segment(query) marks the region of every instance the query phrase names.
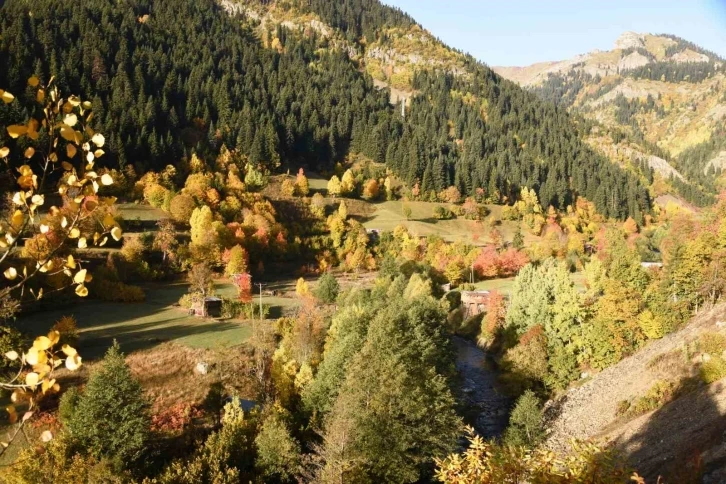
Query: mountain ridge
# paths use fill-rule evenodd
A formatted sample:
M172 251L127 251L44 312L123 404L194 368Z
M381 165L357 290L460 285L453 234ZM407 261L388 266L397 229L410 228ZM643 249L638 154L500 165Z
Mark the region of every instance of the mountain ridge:
M605 135L587 137L586 141L613 161L624 166L646 160L660 180L654 186L653 195L657 197L669 191L677 192L691 202L704 205L712 202L715 194L725 183L720 177L722 145L718 136L726 122L726 83L725 62L722 57L681 38L666 34L642 34L626 32L615 41L613 50L607 51L596 50L566 60L540 63L524 67L493 67L495 71L544 99L581 116L598 126Z

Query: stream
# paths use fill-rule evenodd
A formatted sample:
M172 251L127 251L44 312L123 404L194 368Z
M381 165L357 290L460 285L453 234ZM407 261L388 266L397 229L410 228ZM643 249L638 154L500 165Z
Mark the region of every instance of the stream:
M451 340L456 350L456 367L461 379L459 396L463 409L465 422L473 427L480 436L487 439L499 437L507 427L512 403L512 399L506 396L499 388L497 373L492 363L488 361L486 353L473 342L455 335Z

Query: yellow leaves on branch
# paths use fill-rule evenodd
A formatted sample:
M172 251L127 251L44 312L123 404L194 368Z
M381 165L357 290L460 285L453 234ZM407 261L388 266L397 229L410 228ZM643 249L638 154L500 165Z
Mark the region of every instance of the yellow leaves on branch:
M58 391L60 387L53 375L53 371L64 363L61 356L65 356L65 367L72 372L82 367L82 359L74 348L66 344L58 351L54 351L54 347L59 343L61 335L58 331L52 330L45 336L37 337L27 352L21 355L16 350L5 352L4 357L11 361L20 361L23 367L21 372L22 378L14 380L7 384L0 382L0 388L15 388L10 398L13 403L29 401L29 411L24 414L23 422L32 416L32 411L38 397L34 394L40 386L43 395L50 391ZM15 405L6 407L11 422L17 422L17 417Z
M7 127L7 131L10 137L14 139L15 139L26 134L27 132L27 127L22 125L12 125Z
M81 284L85 282L87 271L86 269L82 269L75 274L74 278L74 282L77 284Z
M18 274L16 269L13 267L9 267L11 268L6 269L3 274L4 274L5 278L12 281L16 279Z
M71 113L66 115L63 121L64 124L70 127L74 127L77 124L78 120L77 116L75 114Z
M91 140L96 146L100 148L104 146L105 140L104 136L99 133L95 133L97 134L94 134Z
M75 371L81 367L82 363L82 358L78 355L76 354L72 356L68 356L65 361L65 365L68 370L71 371Z
M3 90L0 90L0 99L6 104L8 104L12 102L15 98L11 93Z

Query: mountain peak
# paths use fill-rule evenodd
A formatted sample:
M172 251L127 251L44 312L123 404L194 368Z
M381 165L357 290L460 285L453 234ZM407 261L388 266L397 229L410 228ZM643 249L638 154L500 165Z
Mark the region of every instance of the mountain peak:
M644 35L629 31L624 33L616 40L615 45L615 49L623 49L623 50L631 48L645 48Z

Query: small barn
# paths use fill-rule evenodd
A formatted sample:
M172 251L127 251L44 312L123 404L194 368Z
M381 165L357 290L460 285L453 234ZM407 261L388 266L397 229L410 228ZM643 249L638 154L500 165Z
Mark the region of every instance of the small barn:
M461 308L465 319L467 319L482 313L486 311L486 307L489 301L490 296L490 292L485 290L478 291L461 291Z
M190 310L190 314L199 317L206 317L217 318L221 317L222 311L222 299L217 297L205 297L205 298L194 301Z

